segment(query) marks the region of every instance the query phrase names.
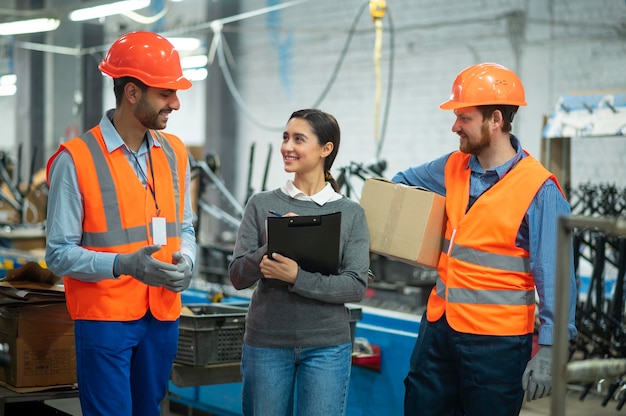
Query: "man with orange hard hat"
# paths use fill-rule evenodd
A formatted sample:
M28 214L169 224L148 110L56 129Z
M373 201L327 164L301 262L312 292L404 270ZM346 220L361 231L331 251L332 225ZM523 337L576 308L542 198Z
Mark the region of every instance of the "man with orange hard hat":
M122 36L113 43L98 69L112 77L116 106L105 113L99 124L80 136L61 144L47 164L47 176L49 185L46 260L48 269L63 277L68 311L75 324L76 365L81 407L83 416L159 416L160 404L167 392L170 373L177 350L178 322L181 310L181 292L189 286L196 252L196 244L189 187L190 169L186 147L178 137L163 132L171 112L180 108L177 90L190 88L192 83L183 76L178 52L166 38L152 32L133 32Z
M446 197L446 222L444 243L438 264L438 279L430 294L405 380L405 416L421 415L514 416L520 414L525 392L528 401L549 395L551 388L551 368L555 298L557 230L557 217L570 214L570 207L555 177L523 149L517 137L511 133L512 121L519 107L526 105L522 83L514 72L498 64L483 63L471 66L459 73L453 84L450 99L439 106L445 110L453 110L456 118L451 130L459 135L459 149L427 163L398 173L392 178L394 182L423 187ZM573 271L569 282L571 294L569 328L569 338L576 336L574 323L576 287ZM538 352L532 357L536 292L539 299Z

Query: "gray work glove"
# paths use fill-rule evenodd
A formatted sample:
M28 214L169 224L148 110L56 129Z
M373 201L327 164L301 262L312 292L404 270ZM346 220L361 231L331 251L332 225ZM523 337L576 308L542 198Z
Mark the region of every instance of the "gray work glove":
M160 287L168 285L172 282L184 280L184 274L178 271L178 266L155 259L152 254L161 249L161 245L151 245L142 248L133 253L125 254L119 254L116 258L114 265L114 275L118 276L121 274L129 275L138 280L148 285Z
M550 395L552 382L551 376L552 354L552 346L541 346L534 357L529 361L523 374L522 383L522 387L527 393L527 401L531 401L537 399Z
M181 273L182 279L177 279L169 281L168 283L163 286L175 292L181 292L189 287L192 275L192 264L190 259L186 256L177 251L172 254L173 262L177 268L177 272Z

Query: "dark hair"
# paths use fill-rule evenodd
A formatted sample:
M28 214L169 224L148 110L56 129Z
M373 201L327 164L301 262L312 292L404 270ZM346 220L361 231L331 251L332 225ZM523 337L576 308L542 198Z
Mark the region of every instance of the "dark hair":
M289 119L298 118L307 120L313 132L318 137L318 141L321 147L330 141L333 145L333 149L324 161L324 173L326 181L328 181L336 192L339 192L339 187L336 181L333 177L330 171L338 152L340 143L340 128L338 123L334 116L317 109L302 109L292 113Z
M123 92L125 85L132 82L139 87L143 93L149 88L146 84L139 80L133 77L127 77L115 78L113 81L114 85L113 89L116 100L116 105L120 104L123 96Z
M481 113L484 119L491 117L491 116L495 110L499 110L501 112L503 119L503 123L502 130L506 133L510 132L512 128L511 124L519 106L509 105L481 105L476 107Z

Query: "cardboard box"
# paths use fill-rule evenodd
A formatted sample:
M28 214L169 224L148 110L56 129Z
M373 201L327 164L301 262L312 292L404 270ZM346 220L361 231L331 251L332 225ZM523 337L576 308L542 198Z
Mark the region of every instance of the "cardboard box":
M0 366L0 380L14 387L31 387L76 384L76 361L74 339L74 324L69 315L64 301L46 304L27 304L16 306L4 306L0 308L0 342L7 344L9 349L9 362L4 365Z
M436 268L442 247L445 227L445 198L440 195L420 188L397 184L382 178L370 178L365 181L360 202L365 211L371 241L370 246L371 252L387 256L414 265Z

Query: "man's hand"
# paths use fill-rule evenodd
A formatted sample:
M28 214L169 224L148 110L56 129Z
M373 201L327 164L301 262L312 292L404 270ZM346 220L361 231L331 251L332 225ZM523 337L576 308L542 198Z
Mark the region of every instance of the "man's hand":
M161 245L150 245L142 248L133 253L125 254L119 254L116 258L114 266L114 273L117 277L121 274L128 275L148 285L160 287L165 286L171 282L184 279L184 274L178 271L178 265L163 262L152 257L153 253L161 249Z
M531 401L537 399L548 396L551 391L552 380L551 377L552 351L551 346L541 346L534 357L529 361L523 374L522 383L522 387L527 393L527 401Z
M179 272L182 278L177 278L170 281L164 285L166 288L175 292L181 292L189 287L192 276L192 267L191 260L186 256L177 251L173 253L173 262L177 268L177 272Z

